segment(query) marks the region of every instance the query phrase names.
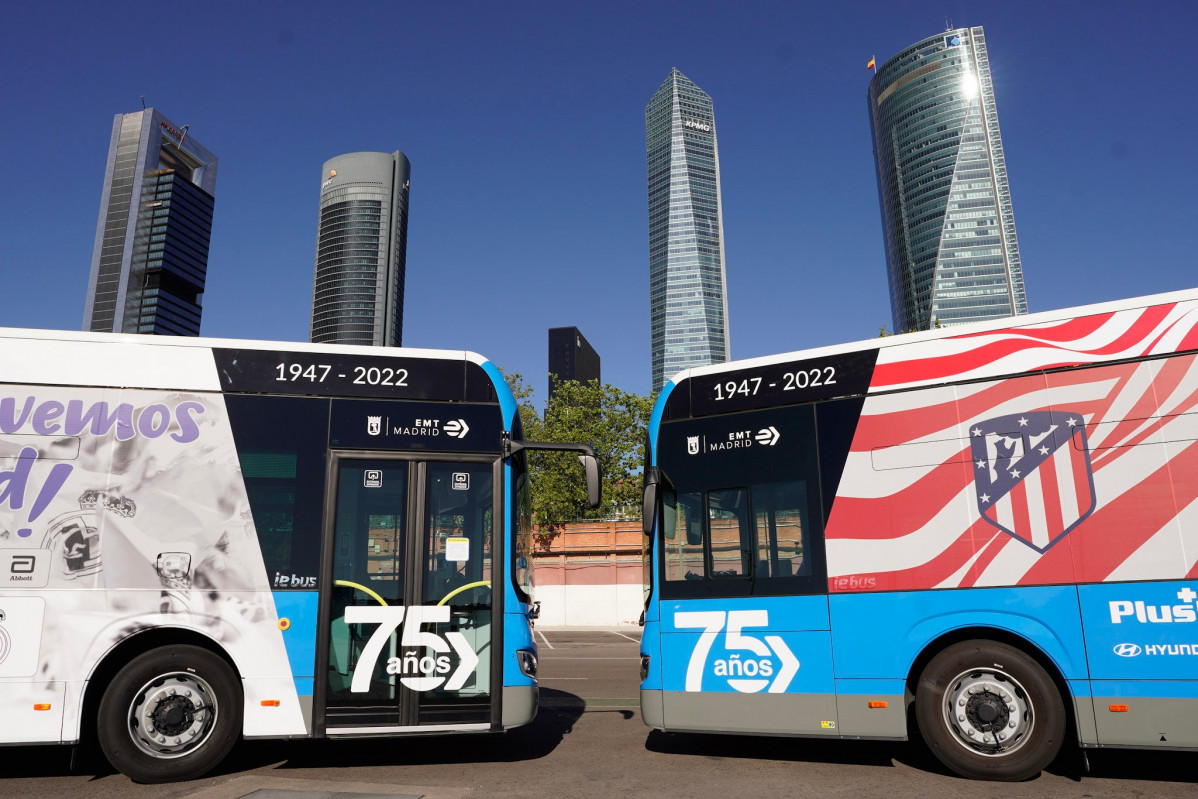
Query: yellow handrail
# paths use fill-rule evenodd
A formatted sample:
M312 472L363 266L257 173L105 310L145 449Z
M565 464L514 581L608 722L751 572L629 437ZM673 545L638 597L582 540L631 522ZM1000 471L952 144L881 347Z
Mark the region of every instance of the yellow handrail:
M379 602L383 606L389 605L381 596L369 588L360 584L348 581L341 580L337 580L333 583L337 586L350 587L361 591L367 594Z
M367 594L384 606L389 605L381 596L369 588L360 584L343 580L337 580L333 583L338 586L350 587L361 591ZM491 581L487 580L485 581L478 581L461 586L449 593L438 602L438 606L443 605L450 599L460 593L473 588L482 586L491 587Z
M491 581L486 580L484 581L478 581L464 585L450 592L438 602L438 606L444 605L449 599L458 594L469 589L482 586L491 587Z

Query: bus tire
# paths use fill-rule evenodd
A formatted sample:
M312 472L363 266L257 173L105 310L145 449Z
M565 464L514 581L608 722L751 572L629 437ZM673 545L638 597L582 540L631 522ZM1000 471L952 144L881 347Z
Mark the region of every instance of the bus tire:
M924 669L918 681L915 700L917 722L922 737L935 756L952 771L969 778L1003 781L1020 781L1035 777L1058 755L1066 730L1065 712L1061 694L1046 671L1032 657L1008 645L986 640L971 640L952 645L935 656Z
M105 690L98 709L97 729L100 746L111 765L138 783L156 783L189 780L205 774L221 762L235 744L241 732L243 711L240 681L231 666L221 657L201 647L182 645L151 650L125 664Z

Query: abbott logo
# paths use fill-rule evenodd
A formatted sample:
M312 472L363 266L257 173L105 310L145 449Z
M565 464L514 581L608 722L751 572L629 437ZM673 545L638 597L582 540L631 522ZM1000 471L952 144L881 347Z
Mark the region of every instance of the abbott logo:
M1126 658L1136 657L1141 654L1142 650L1140 646L1132 643L1120 643L1113 648L1113 652L1118 656Z

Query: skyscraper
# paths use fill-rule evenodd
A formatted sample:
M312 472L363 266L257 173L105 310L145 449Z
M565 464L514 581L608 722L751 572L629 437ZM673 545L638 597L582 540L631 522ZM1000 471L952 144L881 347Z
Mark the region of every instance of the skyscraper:
M929 329L937 324L950 325L1027 313L1027 304L986 44L981 26L949 30L908 47L882 65L870 82L868 95L894 327L896 331Z
M391 153L359 152L337 156L323 164L310 336L312 342L401 347L405 277L410 163L401 151Z
M548 363L550 376L549 393L551 399L554 394L554 377L559 381L571 380L584 383L601 380L600 358L598 354L576 327L566 327L550 328L548 332Z
M83 330L199 336L214 203L218 159L188 134L188 126L177 126L152 107L139 112L115 115L83 320Z
M717 135L711 98L675 67L646 106L652 384L654 391L662 388L668 379L682 369L727 361L730 355Z

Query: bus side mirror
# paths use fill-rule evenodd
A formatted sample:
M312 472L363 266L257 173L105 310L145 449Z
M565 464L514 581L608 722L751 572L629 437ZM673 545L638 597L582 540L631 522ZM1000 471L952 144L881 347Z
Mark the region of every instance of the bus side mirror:
M574 443L527 442L513 441L505 436L503 440L503 453L506 458L524 450L557 451L570 451L579 453L578 458L585 471L589 508L594 509L601 505L601 471L592 447L588 444Z
M585 471L589 509L597 509L601 503L601 481L599 465L594 455L585 454L578 457Z
M650 467L645 472L645 483L643 493L642 512L643 530L646 536L651 535L655 524L659 485L659 476L657 467Z

